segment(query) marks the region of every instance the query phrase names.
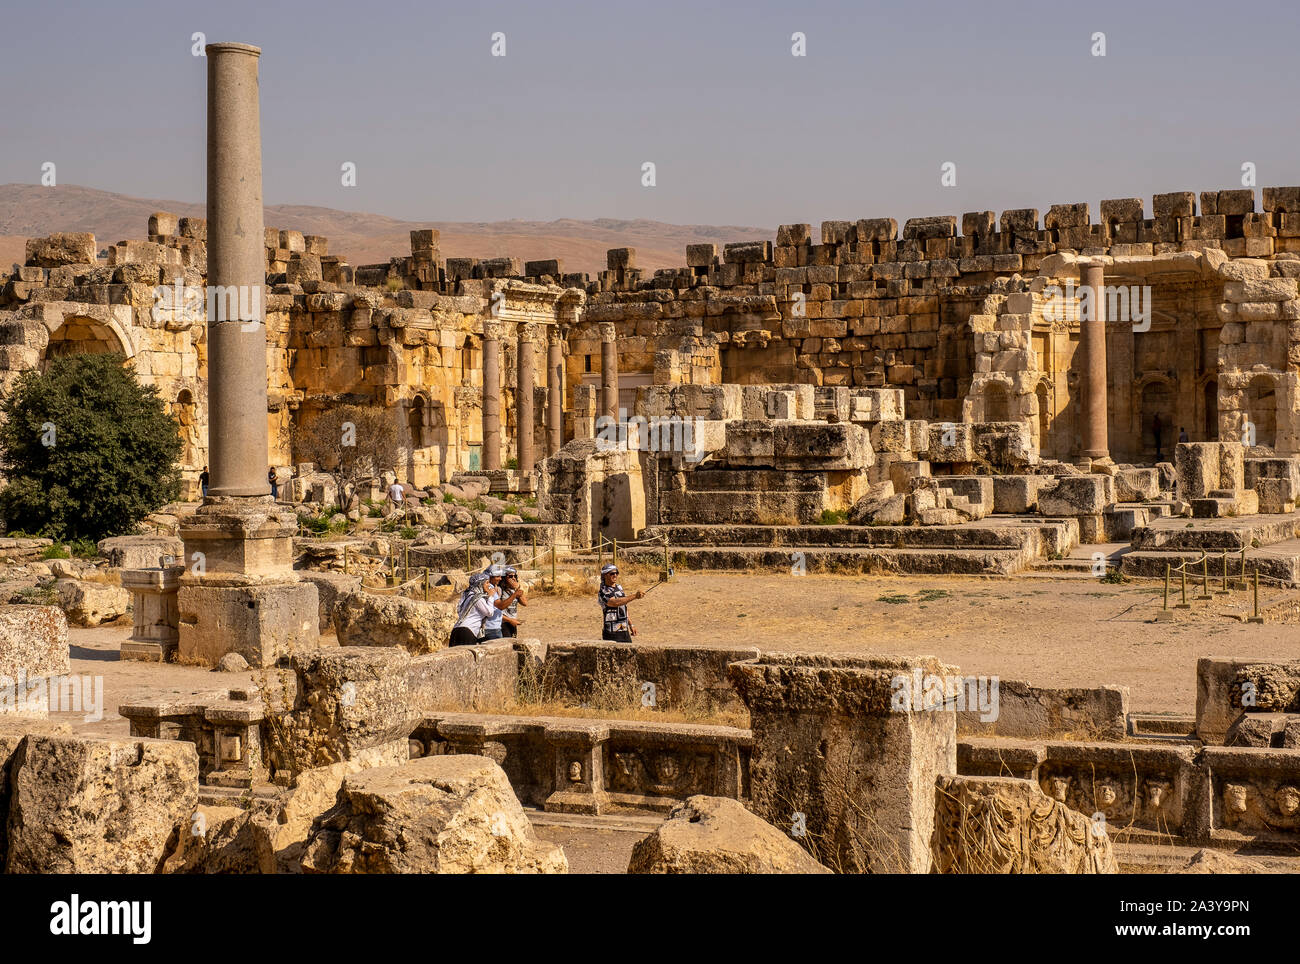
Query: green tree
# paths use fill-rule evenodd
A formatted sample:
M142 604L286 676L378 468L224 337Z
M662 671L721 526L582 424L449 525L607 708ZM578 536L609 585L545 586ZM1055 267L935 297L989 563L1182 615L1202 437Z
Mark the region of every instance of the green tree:
M0 514L9 529L43 533L58 539L86 538L95 539L132 532L145 515L179 496L180 476L177 460L182 449L178 422L168 414L155 387L141 385L121 355L95 354L55 357L46 372L25 371L0 399L0 465L7 481L0 493Z

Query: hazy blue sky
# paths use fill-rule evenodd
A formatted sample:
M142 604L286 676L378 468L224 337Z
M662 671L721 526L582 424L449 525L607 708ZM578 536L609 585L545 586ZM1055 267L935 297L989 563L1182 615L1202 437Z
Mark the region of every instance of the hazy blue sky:
M918 2L883 4L839 2L517 2L182 2L6 3L0 46L0 182L39 182L41 162L55 161L60 181L148 197L201 201L204 194L205 60L191 56L191 34L260 45L266 202L314 204L413 219L466 220L642 217L675 222L765 225L832 218L904 217L1082 201L1142 196L1164 191L1239 188L1243 161L1257 164L1258 186L1300 184L1296 81L1300 68L1300 8L1293 2ZM957 164L957 186L939 186L943 161ZM342 187L339 166L356 162L358 186ZM642 162L657 164L657 187L641 187ZM790 55L794 31L807 34L807 57ZM507 56L491 57L492 32L505 33ZM1090 55L1095 31L1105 31L1107 56Z

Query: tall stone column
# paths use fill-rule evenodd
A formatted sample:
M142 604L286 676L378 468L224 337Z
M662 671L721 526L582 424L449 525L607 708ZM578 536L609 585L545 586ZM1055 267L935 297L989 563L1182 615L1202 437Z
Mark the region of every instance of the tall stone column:
M518 327L516 370L516 426L517 430L516 449L519 473L529 473L534 468L535 366L534 343L536 335L536 325L522 322Z
M179 627L178 654L181 660L214 663L230 652L242 655L251 666L271 665L284 654L318 646L317 590L311 583L300 583L292 567L296 517L273 502L267 478L269 444L264 283L265 272L261 177L258 64L261 50L247 44L217 43L206 46L208 74L208 354L207 365L211 483L208 497L181 532L186 552L177 597Z
M547 456L554 455L563 446L563 405L565 381L561 331L557 324L548 328L547 384L548 392L547 421Z
M1080 320L1080 350L1082 354L1081 377L1083 388L1084 426L1082 455L1094 459L1109 457L1108 438L1106 337L1106 308L1104 284L1104 265L1096 262L1087 262L1083 267L1081 281L1092 293L1092 311L1090 317Z
M618 419L618 369L616 335L616 329L614 323L600 323L599 328L601 340L601 377L602 395L598 415L608 415L612 418Z
M208 44L207 215L209 305L208 342L210 496L262 496L270 493L267 477L269 438L267 411L266 333L263 291L265 268L261 166L258 64L261 50L243 43Z
M501 469L501 436L500 407L501 403L500 356L501 323L497 321L484 321L482 376L483 380L482 401L482 433L483 437L482 468L487 472Z

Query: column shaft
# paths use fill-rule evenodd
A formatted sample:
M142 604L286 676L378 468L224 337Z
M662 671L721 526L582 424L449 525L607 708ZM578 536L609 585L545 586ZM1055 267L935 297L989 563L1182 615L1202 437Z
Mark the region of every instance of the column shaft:
M209 428L210 496L269 496L267 470L269 446L264 285L265 268L258 84L259 49L242 43L207 44L208 92L207 237Z
M484 327L482 372L483 380L482 413L482 468L487 471L501 469L500 382L500 323L485 322Z
M614 419L618 419L618 364L615 326L611 323L600 324L601 344L601 378L602 394L599 415L607 415Z
M565 376L560 332L557 326L551 328L549 334L547 368L548 403L547 412L547 455L554 455L563 446L563 416L564 380Z
M534 466L534 410L535 362L534 345L535 327L530 324L520 324L518 328L516 404L517 441L516 449L519 472L531 472Z
M1095 459L1108 457L1107 373L1106 354L1106 309L1104 283L1104 265L1089 262L1083 269L1083 283L1092 290L1092 311L1090 317L1080 320L1081 350L1083 354L1081 370L1083 386L1084 422L1083 455Z

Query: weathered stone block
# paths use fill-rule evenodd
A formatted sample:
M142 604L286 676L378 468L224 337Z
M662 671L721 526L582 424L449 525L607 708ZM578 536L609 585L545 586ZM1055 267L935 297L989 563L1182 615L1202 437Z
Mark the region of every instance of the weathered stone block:
M315 821L304 849L301 868L308 873L566 873L568 868L562 849L538 840L502 769L486 757L467 755L437 755L414 760L401 766L372 768L344 779L336 805Z
M6 862L7 873L157 873L174 844L178 833L187 832L198 800L198 756L193 743L169 740L94 738L33 734L25 737L13 759L7 831L9 851Z
M692 796L674 808L658 828L639 842L634 849L627 870L631 874L827 874L832 872L813 859L786 834L751 813L738 801L720 797Z

